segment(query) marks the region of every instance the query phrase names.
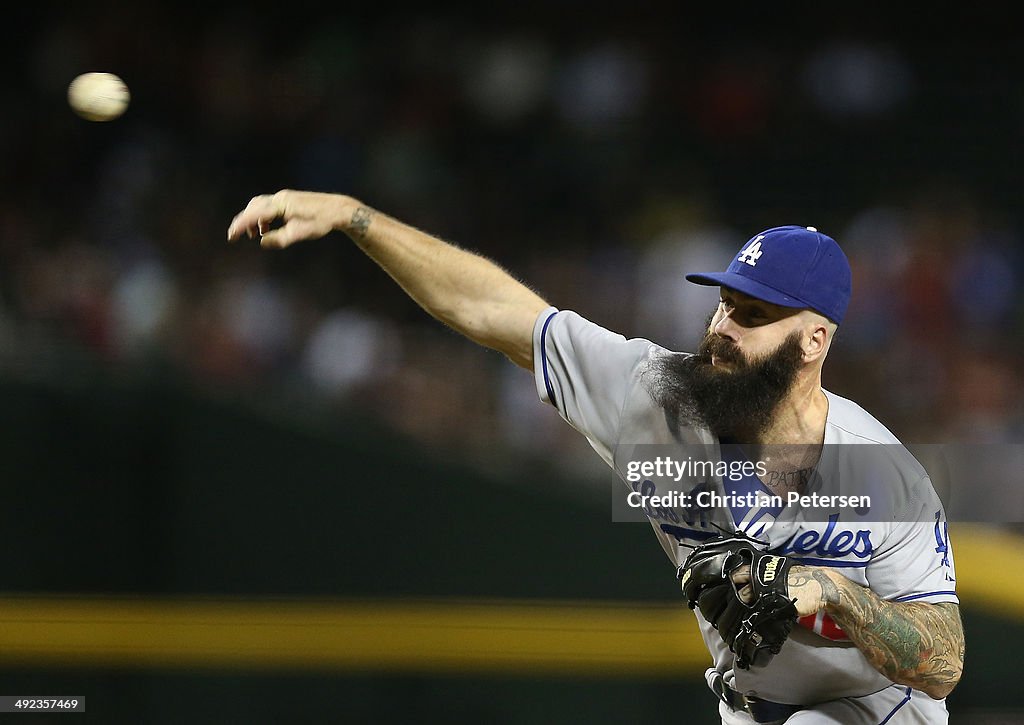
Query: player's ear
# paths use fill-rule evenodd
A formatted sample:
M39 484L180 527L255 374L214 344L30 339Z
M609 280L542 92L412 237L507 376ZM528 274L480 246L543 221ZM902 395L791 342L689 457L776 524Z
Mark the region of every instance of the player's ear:
M828 349L832 334L832 326L825 318L815 314L811 316L805 328L805 333L803 339L803 360L808 363L816 361L822 358Z

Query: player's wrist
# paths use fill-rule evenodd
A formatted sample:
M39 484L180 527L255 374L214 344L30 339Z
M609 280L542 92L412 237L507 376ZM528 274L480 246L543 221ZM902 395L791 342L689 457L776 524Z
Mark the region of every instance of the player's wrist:
M347 196L340 196L338 201L339 209L337 217L339 221L335 223L334 228L343 232L358 245L362 248L369 239L371 228L378 219L378 213L374 210L357 199Z
M334 229L348 234L352 228L354 215L361 205L359 201L349 196L343 195L337 195L335 202L335 210L332 215Z
M799 616L805 616L823 611L828 611L831 606L838 603L838 592L832 577L832 572L825 568L802 565L795 565L790 568L787 582L788 586L788 595L796 601Z

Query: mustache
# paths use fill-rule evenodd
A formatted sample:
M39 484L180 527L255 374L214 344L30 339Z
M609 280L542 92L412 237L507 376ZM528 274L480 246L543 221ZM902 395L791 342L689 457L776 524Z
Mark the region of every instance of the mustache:
M747 362L737 346L729 339L715 334L712 330L712 323L717 310L712 310L706 315L704 327L705 333L694 354L696 363L710 365L713 356L724 362L743 365Z
M696 356L701 363L711 364L712 356L724 362L733 363L746 363L745 359L738 346L729 339L712 333L707 333L696 350Z

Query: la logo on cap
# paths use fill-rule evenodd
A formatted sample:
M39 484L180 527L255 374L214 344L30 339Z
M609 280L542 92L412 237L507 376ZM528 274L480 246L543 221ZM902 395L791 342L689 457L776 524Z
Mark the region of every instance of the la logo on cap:
M688 273L685 279L698 284L725 287L775 305L815 310L837 324L841 324L850 297L852 276L848 260L834 239L810 226L784 225L762 231L745 242L740 252L732 258L725 272Z
M741 262L745 263L751 266L756 266L757 260L761 257L763 253L761 249L761 242L766 236L762 234L758 234L746 248L741 251L737 258Z

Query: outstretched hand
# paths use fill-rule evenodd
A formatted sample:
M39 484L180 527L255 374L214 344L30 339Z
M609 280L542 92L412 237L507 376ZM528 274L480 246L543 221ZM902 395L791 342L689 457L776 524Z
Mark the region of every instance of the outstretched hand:
M271 195L261 195L253 197L242 212L236 215L229 226L227 235L229 241L237 241L244 234L251 239L259 236L261 246L268 248L283 248L304 240L320 238L344 225L348 198L341 195L302 191L283 190ZM280 222L279 226L274 226L274 222Z

